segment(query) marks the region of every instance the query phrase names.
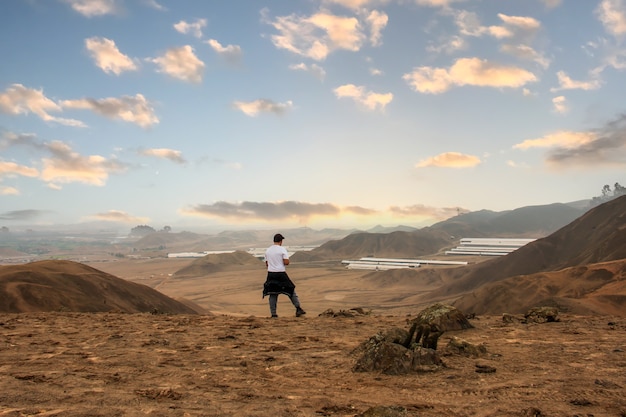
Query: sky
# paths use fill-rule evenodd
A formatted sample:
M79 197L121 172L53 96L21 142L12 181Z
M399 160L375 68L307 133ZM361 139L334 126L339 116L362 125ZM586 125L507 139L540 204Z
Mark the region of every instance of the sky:
M73 225L128 230L137 225L180 230L247 228L425 226L463 212L482 210L504 211L526 206L577 201L600 195L604 184L626 183L626 0L5 0L0 3L0 226L11 228Z

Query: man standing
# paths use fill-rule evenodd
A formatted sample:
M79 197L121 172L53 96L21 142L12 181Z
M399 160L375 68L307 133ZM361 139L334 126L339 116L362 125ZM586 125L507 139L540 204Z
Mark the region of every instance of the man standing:
M286 272L286 265L289 265L289 256L287 250L281 245L285 237L280 234L275 234L273 240L273 245L268 248L265 253L265 262L268 271L266 282L264 283L263 296L269 295L269 304L271 317L277 317L277 302L279 294L284 294L288 296L296 309L295 317L299 317L307 313L301 307L298 297L295 291L295 285L290 279Z

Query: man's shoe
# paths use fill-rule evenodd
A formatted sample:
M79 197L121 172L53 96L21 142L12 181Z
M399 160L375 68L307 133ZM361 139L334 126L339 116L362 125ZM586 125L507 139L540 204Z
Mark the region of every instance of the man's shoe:
M306 314L306 313L301 307L297 307L296 312L296 317L299 317Z
M278 318L278 315L277 314L273 314L272 313L271 318Z

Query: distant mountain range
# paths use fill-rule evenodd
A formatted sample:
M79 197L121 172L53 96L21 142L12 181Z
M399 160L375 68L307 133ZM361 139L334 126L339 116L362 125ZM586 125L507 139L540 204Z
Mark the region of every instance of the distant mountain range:
M562 310L581 314L594 313L623 315L626 310L626 195L589 210L575 220L546 237L540 238L505 256L493 258L469 266L437 269L381 271L370 274L365 278L383 282L407 281L428 283L435 289L427 293L408 294L403 303L421 305L441 301L450 302L465 312L480 314L523 313L534 306L545 305L555 306Z
M250 248L270 246L273 233L280 232L286 237L284 244L288 246L309 245L321 245L318 249L306 253L302 252L296 254L296 259L306 260L336 259L348 256L365 256L369 255L410 257L435 253L444 248L456 244L461 237L524 237L537 238L545 236L564 226L584 213L589 206L589 201L564 204L560 203L537 206L530 206L507 211L497 212L486 210L462 214L449 219L421 229L403 225L392 227L377 226L368 230L328 228L317 230L306 227L281 230L262 230L224 231L215 235L208 235L185 232L177 233L160 231L128 243L140 250L155 250L164 252L222 250L246 250Z
M294 260L304 261L353 258L368 256L406 258L412 258L436 254L457 245L459 240L464 237L539 238L546 236L571 222L586 211L573 204L556 203L548 205L523 207L513 210L498 212L484 210L462 214L422 229L410 229L403 225L401 231L388 229L381 233L368 231L364 232L355 231L340 240L329 241L309 252L300 252L293 256Z

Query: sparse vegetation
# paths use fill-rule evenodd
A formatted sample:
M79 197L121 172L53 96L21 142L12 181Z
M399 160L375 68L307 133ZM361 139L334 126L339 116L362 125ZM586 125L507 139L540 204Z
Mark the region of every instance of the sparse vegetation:
M139 225L131 229L130 235L133 236L145 236L156 232L156 230L152 227L148 225Z
M626 187L622 186L617 181L614 185L613 190L611 190L611 187L607 184L604 185L601 191L601 195L592 198L590 202L590 207L594 207L611 200L626 194Z

